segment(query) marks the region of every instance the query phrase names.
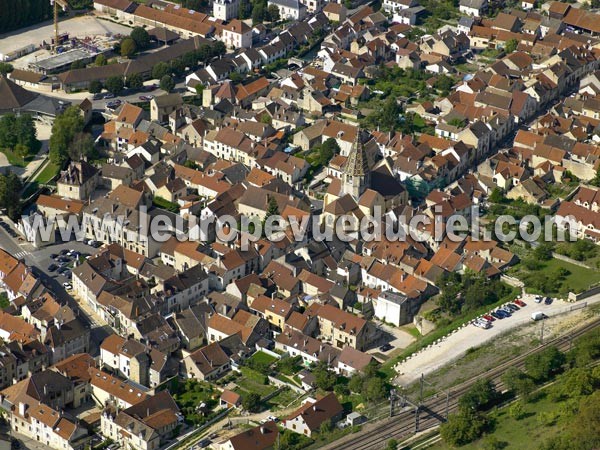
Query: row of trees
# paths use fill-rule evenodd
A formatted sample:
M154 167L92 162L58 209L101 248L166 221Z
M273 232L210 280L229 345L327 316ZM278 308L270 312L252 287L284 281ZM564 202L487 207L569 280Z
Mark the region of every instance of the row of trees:
M222 55L226 52L225 46L220 40L213 43L200 45L199 49L184 54L181 58L176 58L168 62L160 62L153 67L151 74L151 78L160 80L160 88L168 92L174 88L175 84L174 78L182 76L186 69L195 70L200 63L206 64L215 57ZM118 95L122 92L125 87L132 89L140 89L143 85L143 77L139 74L131 74L125 80L120 76L109 77L104 84L97 80L92 81L89 86L89 93L100 93L104 87L109 92ZM132 37L127 39L137 40L144 43L146 40L142 32L136 33L136 30L140 30L147 34L142 28L137 28L132 31ZM104 65L107 63L106 58L100 60L96 59L95 65Z
M0 149L9 149L24 157L32 152L36 152L39 148L40 144L36 137L36 128L33 119L29 114L17 115L10 113L0 117Z
M53 11L51 4L48 0L0 0L0 33L2 33L38 23L51 18Z

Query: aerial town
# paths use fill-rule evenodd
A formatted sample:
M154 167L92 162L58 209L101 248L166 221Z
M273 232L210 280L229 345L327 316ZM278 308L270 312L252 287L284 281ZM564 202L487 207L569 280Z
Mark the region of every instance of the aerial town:
M600 447L600 96L600 1L485 0L37 0L0 2L0 450L85 450L508 449L589 450Z

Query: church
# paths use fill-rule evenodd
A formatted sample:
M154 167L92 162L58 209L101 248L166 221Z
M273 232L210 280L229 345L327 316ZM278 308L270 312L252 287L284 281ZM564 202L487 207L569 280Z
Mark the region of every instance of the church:
M324 198L323 212L320 223L328 227L333 227L337 218L343 215L353 217L351 229L357 230L361 219L365 216L374 216L378 208L382 215L388 210L408 203L408 193L399 180L393 175L391 161L385 158L373 164L361 140L360 129L342 171L341 178L335 178L330 184Z

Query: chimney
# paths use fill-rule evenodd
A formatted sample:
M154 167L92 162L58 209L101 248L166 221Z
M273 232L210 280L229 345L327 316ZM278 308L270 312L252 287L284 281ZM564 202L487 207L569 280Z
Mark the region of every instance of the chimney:
M261 425L260 430L261 434L266 434L266 427L262 426Z

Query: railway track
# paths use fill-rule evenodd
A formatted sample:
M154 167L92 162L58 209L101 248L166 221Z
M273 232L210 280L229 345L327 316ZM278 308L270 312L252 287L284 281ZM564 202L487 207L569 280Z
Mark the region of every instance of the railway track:
M393 417L388 419L376 428L358 435L351 435L328 445L323 449L366 450L380 450L384 448L388 440L393 438L397 440L408 437L415 432L415 410L404 411ZM448 404L448 412L452 413L458 409L458 400L478 379L489 378L494 382L498 390L502 390L503 386L501 377L509 367L524 368L525 360L531 355L537 353L550 346L555 346L562 351L569 350L572 341L600 325L600 319L597 319L579 328L568 335L550 339L540 346L526 352L483 373L449 389ZM425 400L421 407L419 417L419 431L423 431L437 426L444 420L446 412L446 395L431 397Z

